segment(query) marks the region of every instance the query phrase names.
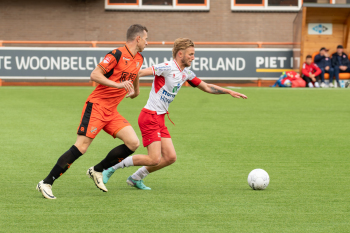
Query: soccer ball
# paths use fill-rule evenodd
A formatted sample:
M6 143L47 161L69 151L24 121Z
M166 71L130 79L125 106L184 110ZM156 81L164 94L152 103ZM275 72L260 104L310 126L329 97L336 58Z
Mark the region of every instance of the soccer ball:
M248 176L248 183L251 188L255 190L263 190L268 186L270 179L268 174L265 170L261 169L255 169L251 171Z

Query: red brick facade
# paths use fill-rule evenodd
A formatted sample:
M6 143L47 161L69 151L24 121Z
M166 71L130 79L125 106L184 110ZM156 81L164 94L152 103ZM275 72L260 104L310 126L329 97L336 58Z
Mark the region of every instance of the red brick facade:
M126 32L129 25L136 23L144 24L149 30L149 41L172 41L179 37L188 37L195 41L217 41L254 42L258 41L267 42L292 42L292 35L293 23L296 13L268 12L232 12L230 0L211 0L209 12L165 12L125 11L106 11L104 7L104 0L63 0L49 1L39 0L35 1L15 0L0 0L0 40L69 40L74 41L78 40L99 41L124 41Z

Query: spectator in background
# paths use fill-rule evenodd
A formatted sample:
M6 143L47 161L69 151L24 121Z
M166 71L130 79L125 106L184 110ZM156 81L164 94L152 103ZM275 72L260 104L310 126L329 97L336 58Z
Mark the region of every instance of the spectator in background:
M348 57L343 51L343 47L342 45L338 45L337 48L337 52L332 55L332 65L334 69L334 75L336 79L337 85L339 87L340 87L339 80L339 73L350 73L350 67L349 69L350 63ZM330 81L329 79L330 85L328 86L333 87L333 77L330 77Z
M307 86L313 89L314 85L317 89L318 88L320 87L318 82L319 80L319 75L321 74L321 70L316 64L312 62L312 56L307 54L306 59L303 65L302 72L302 77L306 82L306 88Z
M329 74L329 80L333 80L334 73L334 69L332 66L331 58L329 56L328 50L329 52L329 50L323 47L320 50L319 54L316 55L314 59L315 64L321 69L320 80L321 78L321 87L326 87L326 85L324 81L324 74L327 73Z

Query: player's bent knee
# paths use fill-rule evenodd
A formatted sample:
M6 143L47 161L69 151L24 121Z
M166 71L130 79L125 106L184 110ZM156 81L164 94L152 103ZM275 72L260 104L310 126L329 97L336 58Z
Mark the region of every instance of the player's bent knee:
M152 158L150 161L149 167L150 166L157 166L161 161L161 157L159 156L160 157Z
M125 142L125 144L130 150L135 151L136 151L140 144L140 142L137 138L132 140L131 140L127 142Z
M176 162L177 158L176 154L169 156L167 160L168 162L168 164L172 164Z
M81 153L81 154L85 154L89 146L83 145L75 145Z
M154 166L158 165L161 161L161 158L157 158L157 159L152 162L154 162L153 165Z

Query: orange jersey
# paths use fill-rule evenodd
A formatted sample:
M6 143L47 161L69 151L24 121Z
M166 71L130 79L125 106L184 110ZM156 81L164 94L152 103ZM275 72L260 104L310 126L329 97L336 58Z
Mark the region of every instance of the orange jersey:
M102 62L97 65L104 71L105 77L115 82L134 81L143 63L143 57L139 52L134 57L126 45L124 47L120 47L107 54ZM126 96L127 92L124 88L120 89L106 86L99 84L96 88L90 95L86 102L97 103L101 106L110 111L115 111L117 106L122 100Z

